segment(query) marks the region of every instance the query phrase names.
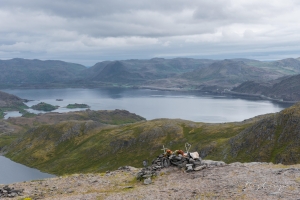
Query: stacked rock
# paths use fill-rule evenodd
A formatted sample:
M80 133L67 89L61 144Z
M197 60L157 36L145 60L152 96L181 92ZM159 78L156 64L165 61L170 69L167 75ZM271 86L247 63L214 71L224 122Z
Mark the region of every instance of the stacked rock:
M147 179L152 177L153 176L157 176L157 171L158 171L162 168L159 166L155 167L147 167L143 168L139 173L138 171L137 178L138 180Z
M6 185L7 186L5 186L1 189L0 187L0 198L4 197L13 198L19 196L23 196L23 191L25 190L21 189L23 190L15 190L14 188L10 188L10 187Z
M174 155L171 155L167 158L169 159L171 164L180 168L185 168L187 172L188 171L192 171L196 168L202 165L201 160L202 159L198 156L191 156L194 154L198 154L199 153L195 152L192 154L193 153L189 153L185 155L187 156L182 156L180 153L178 156Z
M170 154L166 153L160 155L152 161L152 165L144 168L139 172L138 171L137 178L138 180L147 179L147 180L151 179L152 176L156 176L158 172L159 171L163 168L167 168L171 166L176 166L184 169L188 172L193 171L198 171L203 169L207 167L207 165L202 165L202 160L199 156L198 152L192 152L194 153ZM148 182L150 181L145 181Z

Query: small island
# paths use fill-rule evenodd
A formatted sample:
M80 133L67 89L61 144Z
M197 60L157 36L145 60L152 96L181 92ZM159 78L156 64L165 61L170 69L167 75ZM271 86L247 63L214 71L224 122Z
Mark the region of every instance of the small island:
M46 102L42 102L36 105L31 106L32 109L42 111L52 111L58 108L60 106L54 106L50 104L44 103Z
M74 103L76 104L69 104L65 107L70 109L79 108L89 108L91 107L86 104L80 104Z

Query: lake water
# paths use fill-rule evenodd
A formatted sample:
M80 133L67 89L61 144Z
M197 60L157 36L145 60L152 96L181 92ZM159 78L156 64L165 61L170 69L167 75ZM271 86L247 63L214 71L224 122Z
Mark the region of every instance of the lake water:
M71 103L84 103L90 106L91 110L105 110L124 109L142 116L149 120L157 118L178 118L201 122L208 122L217 123L222 122L241 121L261 114L278 112L291 104L280 104L269 101L258 101L234 98L222 96L213 96L194 93L189 93L164 91L125 89L39 89L3 90L8 93L13 94L25 99L34 100L27 103L28 107L41 102L44 102L61 107L54 112L65 112L85 109L67 109L66 106ZM11 161L9 159L0 156L0 183L4 184L35 179L40 179L53 176ZM5 118L19 116L19 112L8 112ZM28 109L31 112L38 113L41 111L36 111ZM56 99L63 99L63 101L56 101Z
M18 117L22 116L21 112L20 114L19 111L7 111L9 112L5 112L5 114L4 119L8 119L10 117Z
M10 184L15 182L19 182L32 180L36 180L46 178L56 177L53 175L49 174L40 172L39 170L27 167L18 163L14 162L7 158L2 156L0 156L0 184Z
M280 104L265 100L252 100L233 98L222 96L212 96L189 92L160 91L141 89L122 89L118 88L108 89L32 89L4 90L5 92L16 95L25 99L34 100L27 103L28 107L41 102L44 102L61 107L53 112L66 112L85 109L70 109L64 108L71 103L84 103L90 106L92 110L105 110L124 109L137 114L149 120L157 118L178 118L200 122L209 122L213 123L239 121L263 114L277 112L291 105L292 104ZM39 113L41 112L30 109L30 112ZM63 99L63 101L56 101L56 99Z

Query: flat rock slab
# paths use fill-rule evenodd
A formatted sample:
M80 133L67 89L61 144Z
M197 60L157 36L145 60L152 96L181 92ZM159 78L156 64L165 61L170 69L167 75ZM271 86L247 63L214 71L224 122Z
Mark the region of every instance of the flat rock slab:
M287 166L283 165L277 165L266 163L233 163L219 167L209 167L198 171L194 171L187 173L183 170L173 167L162 169L160 175L153 179L149 185L144 185L144 181L136 181L136 174L141 169L127 170L118 170L110 172L108 177L104 174L77 174L69 176L47 179L40 181L16 183L8 186L18 188L24 188L24 198L38 190L37 196L47 200L100 199L108 199L112 200L125 199L204 199L271 199L299 199L300 189L300 165ZM8 200L9 198L2 198Z

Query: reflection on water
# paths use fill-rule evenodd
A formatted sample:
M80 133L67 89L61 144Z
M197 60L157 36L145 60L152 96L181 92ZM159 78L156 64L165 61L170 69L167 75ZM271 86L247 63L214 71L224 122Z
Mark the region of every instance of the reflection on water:
M22 116L21 112L20 114L19 111L7 111L9 112L5 112L5 114L4 119L8 119L10 117L18 117Z
M66 109L67 104L82 103L89 105L91 110L105 110L124 109L142 116L149 120L157 118L178 118L196 121L217 123L222 122L241 121L261 114L277 112L291 105L289 104L280 104L269 101L260 101L232 98L221 96L205 96L195 93L187 93L167 91L141 90L113 88L114 89L39 89L5 90L5 92L16 95L24 99L34 100L26 103L29 107L42 102L60 106L55 112L67 112L85 109ZM46 178L47 177L52 177L52 175L46 174L11 161L9 159L0 156L0 184L6 184L21 181ZM9 112L6 117L18 116L19 112ZM42 111L35 111L29 108L28 111L36 113L40 113ZM63 99L63 101L56 101L56 99Z
M222 122L241 121L258 115L277 112L291 105L292 104L280 104L265 100L250 100L220 96L212 96L200 94L193 92L157 91L158 90L135 89L109 88L102 89L73 89L69 88L65 89L39 89L5 90L4 91L18 96L25 99L34 100L27 103L28 107L41 102L45 102L54 105L60 106L60 108L52 112L63 112L76 111L73 109L64 108L71 103L83 103L89 105L91 110L105 110L124 109L142 116L149 120L157 118L178 118L195 121L218 123ZM28 110L31 112L39 113L40 111ZM63 99L63 101L56 101L56 99ZM86 110L84 109L76 109L79 110Z
M0 184L10 184L16 182L26 181L47 178L56 177L53 175L49 174L40 172L39 170L31 168L28 167L12 161L6 157L0 156Z

